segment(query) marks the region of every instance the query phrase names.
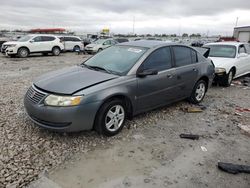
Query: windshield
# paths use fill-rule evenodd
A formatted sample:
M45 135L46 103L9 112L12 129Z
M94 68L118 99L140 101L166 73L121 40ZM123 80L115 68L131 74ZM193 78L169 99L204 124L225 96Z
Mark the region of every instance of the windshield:
M100 67L107 70L117 74L120 75L126 75L128 72L146 51L148 49L144 48L137 47L123 46L113 46L97 54L85 62L84 65L98 67Z
M100 39L93 42L95 44L102 44L107 40Z
M210 48L209 57L221 57L230 58L234 58L236 54L236 47L231 45L207 45L205 46Z
M17 41L21 42L25 42L31 39L33 37L29 35L26 36L22 37Z

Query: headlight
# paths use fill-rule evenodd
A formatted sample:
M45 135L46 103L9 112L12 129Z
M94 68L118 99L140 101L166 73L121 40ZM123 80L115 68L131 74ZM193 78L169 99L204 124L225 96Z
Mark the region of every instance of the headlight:
M84 96L62 96L52 95L48 95L50 96L46 97L45 101L45 105L52 106L74 106L79 105L83 97Z
M224 68L215 68L215 73L219 74L227 72L226 71L226 69Z
M15 47L17 45L15 44L9 44L11 45L7 45L7 47Z

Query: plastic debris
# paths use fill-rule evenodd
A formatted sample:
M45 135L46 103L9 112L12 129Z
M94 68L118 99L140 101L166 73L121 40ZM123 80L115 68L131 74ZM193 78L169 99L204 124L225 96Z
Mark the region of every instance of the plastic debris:
M197 140L199 139L199 135L189 134L180 134L180 138L184 138L188 139Z
M208 151L206 147L202 146L201 145L201 149L203 152L207 152Z
M241 112L250 112L250 108L241 108L239 107L235 109L236 111Z
M218 162L218 168L223 171L233 174L244 173L250 173L250 166L244 165L233 164L231 163Z

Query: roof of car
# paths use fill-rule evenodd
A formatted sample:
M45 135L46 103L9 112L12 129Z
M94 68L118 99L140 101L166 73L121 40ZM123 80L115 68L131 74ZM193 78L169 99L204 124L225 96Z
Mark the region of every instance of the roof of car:
M208 43L204 45L229 45L238 46L245 43L240 42L229 41L227 41L229 42L222 42Z
M138 40L140 41L135 41L125 42L118 45L129 46L135 46L139 47L152 48L159 46L161 46L165 44L167 44L167 42L154 40Z

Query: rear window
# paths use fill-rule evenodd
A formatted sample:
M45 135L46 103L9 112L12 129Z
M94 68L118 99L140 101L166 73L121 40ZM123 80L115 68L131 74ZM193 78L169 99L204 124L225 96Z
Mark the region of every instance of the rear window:
M175 61L176 67L178 67L188 65L193 63L192 56L194 56L194 53L191 57L191 49L187 47L179 46L174 46L173 49L175 57ZM194 59L194 61L196 61L195 57L193 57Z

